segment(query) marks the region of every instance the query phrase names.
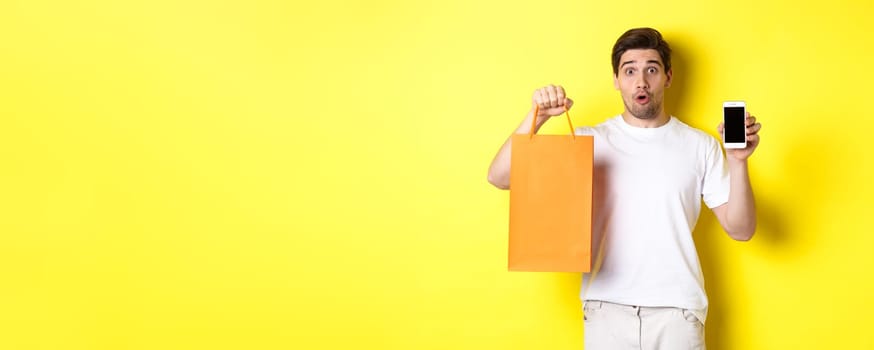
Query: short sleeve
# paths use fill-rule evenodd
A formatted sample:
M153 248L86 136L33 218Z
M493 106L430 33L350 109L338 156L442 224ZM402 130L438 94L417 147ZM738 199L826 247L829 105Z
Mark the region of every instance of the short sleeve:
M702 185L702 196L705 203L709 208L714 208L726 203L729 199L730 181L726 160L720 143L713 136L708 136L708 140L705 153L705 170Z

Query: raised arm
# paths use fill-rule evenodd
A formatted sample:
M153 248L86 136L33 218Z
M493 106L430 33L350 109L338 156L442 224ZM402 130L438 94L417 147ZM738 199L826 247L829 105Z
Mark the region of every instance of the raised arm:
M712 209L714 213L724 230L734 239L740 241L746 241L752 238L756 229L757 221L754 198L749 176L747 161L759 144L759 137L758 132L762 125L756 122L756 118L747 112L746 119L746 138L748 146L743 149L727 149L726 154L730 177L730 184L729 199L727 203ZM724 124L720 124L718 128L719 134L723 133Z
M567 97L562 86L550 85L536 90L533 95L531 108L521 123L514 132L516 134L526 134L530 132L532 127L532 118L537 118L534 122L535 134L539 129L550 118L564 113L565 108L570 109L574 102ZM488 181L497 188L506 190L510 188L511 143L512 133L503 144L494 158L489 168L488 175ZM534 116L535 110L538 110L538 115ZM534 107L539 105L539 109Z

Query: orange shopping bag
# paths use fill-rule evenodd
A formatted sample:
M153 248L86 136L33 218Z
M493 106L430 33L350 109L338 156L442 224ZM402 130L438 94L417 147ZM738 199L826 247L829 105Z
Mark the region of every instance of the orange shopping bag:
M572 135L535 135L533 130L528 134L512 135L511 154L509 254L508 269L514 271L590 272L591 264L592 175L593 163L593 136L575 136L567 109L566 114Z

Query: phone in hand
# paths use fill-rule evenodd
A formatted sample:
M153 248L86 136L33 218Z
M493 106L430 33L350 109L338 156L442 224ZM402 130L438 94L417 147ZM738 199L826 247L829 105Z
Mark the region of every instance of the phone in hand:
M744 101L725 101L723 104L724 126L723 134L724 146L727 149L742 149L747 147L745 122L746 108Z

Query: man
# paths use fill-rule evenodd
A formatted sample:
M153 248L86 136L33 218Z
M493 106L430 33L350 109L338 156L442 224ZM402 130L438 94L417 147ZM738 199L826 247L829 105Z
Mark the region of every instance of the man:
M760 124L747 112L746 119L747 148L729 149L724 156L719 141L702 131L692 128L665 112L663 104L665 90L671 86L672 73L669 46L658 31L650 28L638 28L627 31L615 43L612 55L614 86L620 93L624 106L624 113L593 127L578 127L576 135L594 135L593 216L593 242L595 261L592 274L584 274L580 295L584 303L585 349L704 349L704 322L708 305L700 265L691 233L699 216L702 198L731 238L741 241L750 240L756 228L755 204L749 179L747 161L759 143ZM573 105L561 86L550 85L535 91L531 110L514 133L528 134L534 117L535 132L550 118L561 114ZM488 181L499 188L509 189L511 144L508 138L490 165ZM723 126L721 122L716 130L722 135Z

